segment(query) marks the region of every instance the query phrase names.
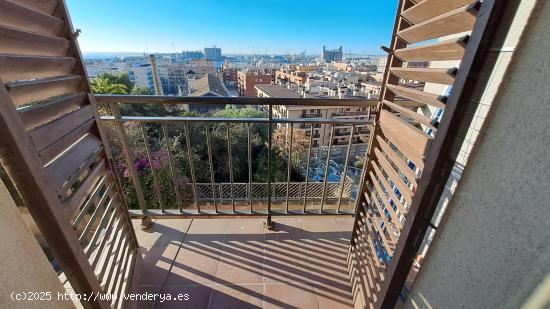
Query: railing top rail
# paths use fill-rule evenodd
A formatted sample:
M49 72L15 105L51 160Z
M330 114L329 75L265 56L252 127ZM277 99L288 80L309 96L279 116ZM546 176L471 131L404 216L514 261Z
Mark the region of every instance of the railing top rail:
M96 94L95 96L97 103L111 103L134 104L186 104L219 105L223 104L232 105L265 105L270 106L277 105L322 107L331 106L339 107L346 106L377 107L378 100L350 99L324 99L302 98L269 98L247 97L195 97L173 96L159 96L137 95L122 95Z
M158 117L136 116L121 116L118 120L122 122L158 122L162 123L179 122L217 122L228 123L226 122L235 123L299 123L316 124L314 123L323 124L346 124L353 125L351 124L363 125L374 122L369 119L341 119L319 118L297 119L293 119L279 118L270 120L269 118L239 118L217 117L182 117L174 116ZM117 119L113 116L102 116L100 120L109 121L113 121Z

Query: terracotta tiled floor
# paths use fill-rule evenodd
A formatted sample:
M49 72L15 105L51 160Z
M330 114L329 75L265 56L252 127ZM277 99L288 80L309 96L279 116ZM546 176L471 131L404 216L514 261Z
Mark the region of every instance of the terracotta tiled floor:
M351 217L318 217L293 217L275 218L276 230L268 231L263 228L262 219L161 219L156 221L153 228L148 231L139 230L139 221L134 222L143 260L136 268L136 281L132 289L139 293L163 293L175 297L180 293L189 295L189 301L141 301L128 304L132 308L329 308L352 308L351 295L346 264L348 241L353 222Z

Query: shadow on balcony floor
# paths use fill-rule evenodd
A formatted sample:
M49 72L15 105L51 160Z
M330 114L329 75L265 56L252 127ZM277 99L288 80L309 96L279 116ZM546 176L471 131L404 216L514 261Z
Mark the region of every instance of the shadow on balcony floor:
M352 299L346 262L348 245L354 218L329 216L325 217L293 217L275 218L276 231L264 231L262 219L158 219L151 230L146 232L139 230L139 221L134 221L143 261L140 266L136 266L136 281L133 287L133 292L170 294L173 299L180 294L189 294L189 301L141 301L128 304L130 308L330 308L352 308Z

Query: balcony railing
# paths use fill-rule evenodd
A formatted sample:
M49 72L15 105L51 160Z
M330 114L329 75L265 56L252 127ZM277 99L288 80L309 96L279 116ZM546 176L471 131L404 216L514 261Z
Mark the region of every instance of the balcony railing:
M341 112L333 113L332 116L335 117L341 117L345 116L350 117L352 116L357 117L361 116L364 117L370 117L370 116L367 111L343 111L345 112Z
M302 118L321 118L324 116L320 113L304 113L303 115L302 113Z
M304 105L304 99L238 98L196 98L182 97L97 95L96 99L103 114L101 118L110 138L111 148L128 198L132 215L188 215L237 214L241 215L292 214L349 214L355 212L359 175L351 173L350 165L357 154L350 152L352 142L346 143L347 147L343 154L336 158L331 144L314 151L314 136L306 136L302 128L312 129L317 126L326 126L332 140L337 126L346 125L350 127L350 139L361 127L370 123L365 120L349 119L273 119L271 108L275 105ZM262 105L270 107L266 116L258 118L238 118L194 116L136 116L122 115L123 105L155 105L170 104L169 110L174 110L176 104L226 105L241 107ZM375 102L369 101L349 100L350 106L372 106ZM336 104L331 100L322 100L311 99L318 106Z

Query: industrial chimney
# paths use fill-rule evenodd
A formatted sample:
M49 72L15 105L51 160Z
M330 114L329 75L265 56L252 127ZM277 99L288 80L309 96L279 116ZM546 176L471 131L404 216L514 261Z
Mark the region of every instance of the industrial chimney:
M156 95L164 95L162 86L158 69L157 63L154 54L150 54L150 59L153 77Z

